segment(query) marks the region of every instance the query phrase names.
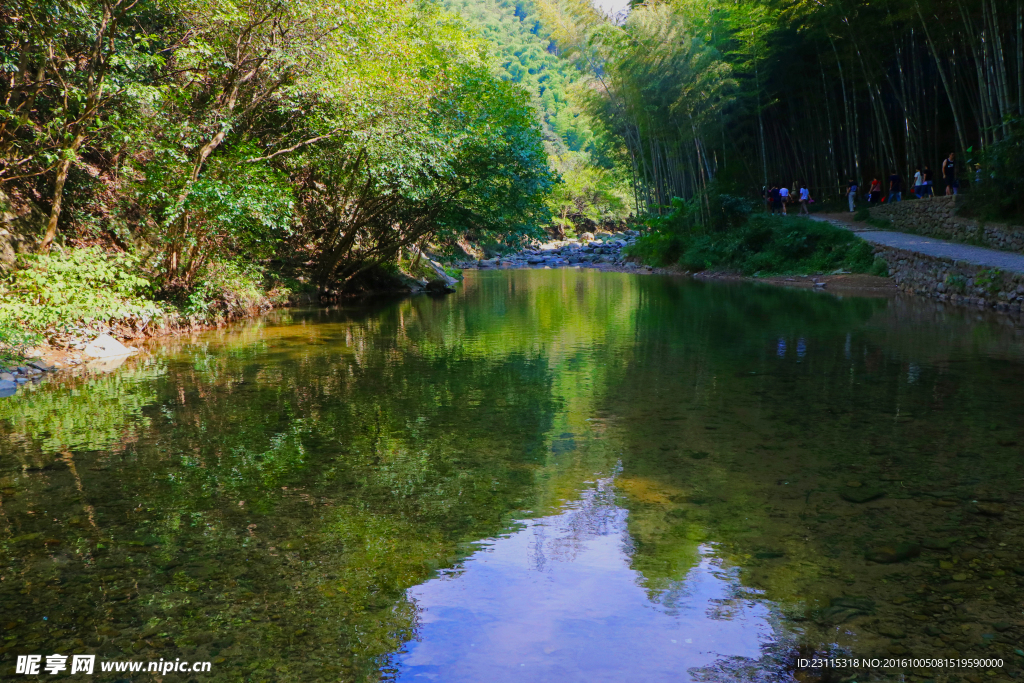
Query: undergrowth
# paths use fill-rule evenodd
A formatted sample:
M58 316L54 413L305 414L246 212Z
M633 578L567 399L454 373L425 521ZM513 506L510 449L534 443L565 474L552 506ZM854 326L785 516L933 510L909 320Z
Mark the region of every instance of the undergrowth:
M127 254L108 254L97 248L85 248L37 255L20 255L18 265L0 281L0 347L7 353L20 354L43 339L44 335L67 334L82 328L90 328L122 322L145 324L164 315L166 307L154 300L152 282L139 275L139 259Z
M14 268L0 277L0 359L24 358L31 348L46 340L62 343L91 338L114 329L140 335L157 326L204 326L263 311L287 301L292 292L301 287L298 283L270 280L259 266L212 260L204 268L194 289L169 298L148 274L140 256L128 253L111 253L95 247L53 251L49 254L20 255Z
M713 231L699 230L674 230L662 220L661 229L640 238L627 254L651 265L662 266L677 264L690 271L720 270L750 275L808 274L841 271L886 275L885 261L875 259L871 245L846 230L825 223L802 218L752 214L744 222Z

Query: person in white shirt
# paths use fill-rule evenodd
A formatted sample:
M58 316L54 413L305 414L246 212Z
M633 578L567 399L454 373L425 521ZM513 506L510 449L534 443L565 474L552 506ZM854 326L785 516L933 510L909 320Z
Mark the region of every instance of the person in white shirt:
M919 199L923 196L923 188L924 182L923 175L919 167L915 171L913 182L913 186L912 193Z
M789 200L789 190L782 186L779 190L782 206L782 211L783 215L787 215L787 211L786 206Z
M808 188L801 182L799 190L799 201L801 210L800 211L801 215L809 215L808 205L810 202L810 197Z

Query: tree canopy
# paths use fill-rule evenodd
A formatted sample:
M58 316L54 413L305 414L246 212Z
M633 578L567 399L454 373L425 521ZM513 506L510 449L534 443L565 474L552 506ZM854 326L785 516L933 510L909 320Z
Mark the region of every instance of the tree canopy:
M98 223L125 247L141 249L163 292L171 297L187 295L215 263L235 259L256 262L285 258L306 260L321 287L347 280L366 268L395 260L401 249L432 236L471 232L513 242L539 230L549 216L544 201L555 179L548 168L541 129L527 93L495 72L487 43L462 17L425 2L318 0L283 2L256 0L91 0L73 3L56 0L46 7L27 0L5 4L0 39L4 77L0 86L0 180L12 195L41 204L50 216L42 247L45 252L63 230Z

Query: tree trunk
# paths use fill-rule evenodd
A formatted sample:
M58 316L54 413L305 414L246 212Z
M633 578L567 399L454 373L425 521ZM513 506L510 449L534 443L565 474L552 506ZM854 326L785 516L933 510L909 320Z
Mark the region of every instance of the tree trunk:
M78 133L67 150L70 154L58 164L50 214L45 234L39 248L40 253L48 253L57 233L58 223L62 209L63 192L67 177L75 155L84 140L84 135Z
M932 52L940 78L947 95L950 105L959 142L962 150L967 148L966 142L963 131L953 90L946 75L946 71L942 64L940 57L928 29L927 23L924 18L919 5L915 1L915 6L925 32L926 39Z

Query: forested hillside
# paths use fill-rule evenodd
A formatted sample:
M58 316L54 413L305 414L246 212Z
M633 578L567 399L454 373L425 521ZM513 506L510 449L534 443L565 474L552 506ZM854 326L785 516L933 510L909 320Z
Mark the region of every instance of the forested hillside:
M585 100L586 78L573 62L557 57L558 48L531 0L444 0L443 6L463 17L489 43L494 67L502 79L519 85L529 93L543 131L551 168L561 179L547 201L555 225L571 234L580 219L596 221L620 219L632 211L634 203L628 175L628 165L618 153L620 147L613 136L594 134L592 116L581 104Z
M541 114L545 138L550 144L553 153L562 154L567 151L593 151L593 137L587 116L580 117L581 111L570 99L569 90L581 75L573 64L557 57L556 48L530 0L443 0L442 5L447 9L460 15L492 45L492 55L504 78L525 88Z

